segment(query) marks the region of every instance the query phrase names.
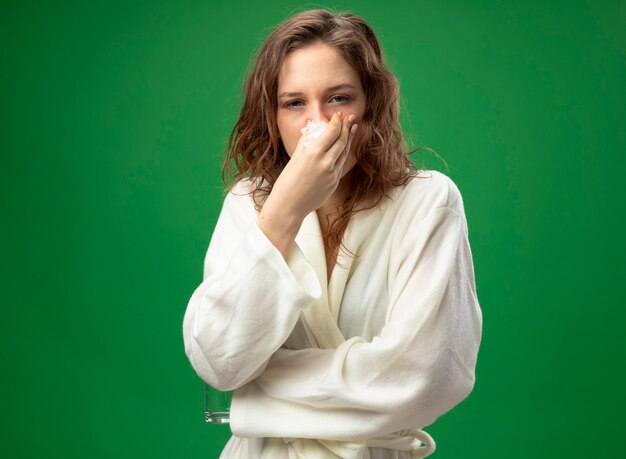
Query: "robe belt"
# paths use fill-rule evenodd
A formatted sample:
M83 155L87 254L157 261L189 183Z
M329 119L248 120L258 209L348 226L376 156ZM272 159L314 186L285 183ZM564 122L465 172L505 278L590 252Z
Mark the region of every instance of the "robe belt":
M346 441L332 440L323 440L296 438L283 438L282 440L287 447L288 459L337 459L370 459L369 448L382 448L409 452L411 459L419 459L424 458L434 452L436 446L434 441L430 435L419 428L407 435L391 434L363 440Z
M381 436L366 440L366 447L375 447L391 449L401 451L407 451L411 453L411 459L419 459L424 458L434 452L436 445L432 437L427 432L417 429L407 435L401 435L393 434Z

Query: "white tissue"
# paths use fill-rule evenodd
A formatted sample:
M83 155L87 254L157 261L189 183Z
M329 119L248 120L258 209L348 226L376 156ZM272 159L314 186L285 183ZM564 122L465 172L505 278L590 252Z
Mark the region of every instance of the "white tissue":
M301 129L302 134L306 137L304 137L303 145L306 146L313 140L321 135L321 134L325 129L327 127L328 123L324 121L314 121L308 120L307 126Z

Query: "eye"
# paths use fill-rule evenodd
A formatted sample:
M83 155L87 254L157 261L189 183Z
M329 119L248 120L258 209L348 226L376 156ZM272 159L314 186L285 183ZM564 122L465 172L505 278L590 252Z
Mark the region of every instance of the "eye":
M300 100L292 100L294 101L290 101L285 104L285 107L290 108L296 108L300 106L304 103Z
M338 103L344 103L349 101L350 100L349 97L342 95L336 95L331 98L331 101L335 101Z

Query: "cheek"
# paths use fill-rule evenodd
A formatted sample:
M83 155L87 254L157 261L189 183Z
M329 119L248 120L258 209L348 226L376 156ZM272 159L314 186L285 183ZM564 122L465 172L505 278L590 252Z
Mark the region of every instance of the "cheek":
M301 131L297 124L292 122L287 122L283 120L278 122L278 128L281 140L285 149L290 157L291 157L294 151L301 136Z
M296 134L290 130L289 132L285 132L281 135L281 139L284 147L289 157L291 157L297 145L299 138L299 132Z

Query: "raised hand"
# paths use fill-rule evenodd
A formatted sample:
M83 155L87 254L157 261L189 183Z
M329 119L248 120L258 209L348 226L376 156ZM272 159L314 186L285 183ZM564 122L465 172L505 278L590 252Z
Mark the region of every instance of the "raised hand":
M311 212L321 207L336 189L343 174L343 169L357 126L354 122L354 115L344 116L340 113L335 113L322 134L305 147L302 136L291 158L278 178L263 207L257 223L259 227L285 257L305 217Z

